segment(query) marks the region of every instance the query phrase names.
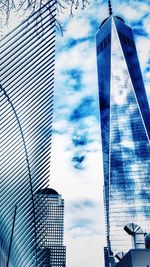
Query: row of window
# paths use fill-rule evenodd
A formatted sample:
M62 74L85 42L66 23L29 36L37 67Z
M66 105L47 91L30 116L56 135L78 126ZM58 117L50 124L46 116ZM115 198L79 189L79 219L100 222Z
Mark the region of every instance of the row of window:
M111 40L111 37L109 33L100 43L97 47L97 54L99 54L101 52L107 47Z
M135 46L134 41L125 35L123 33L119 32L119 36L121 41L127 45L133 48L134 50L135 48Z
M111 36L109 33L100 43L97 47L97 54L99 54L101 52L107 47L111 40ZM119 32L119 36L121 41L127 45L133 48L134 50L135 48L135 46L134 41L125 35L123 33Z

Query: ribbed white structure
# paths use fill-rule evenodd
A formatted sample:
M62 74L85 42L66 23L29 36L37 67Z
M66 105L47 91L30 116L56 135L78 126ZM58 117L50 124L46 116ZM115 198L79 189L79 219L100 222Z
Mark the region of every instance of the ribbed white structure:
M38 231L36 225L41 218L40 214L44 211L44 203L40 202L37 196L37 192L48 185L50 165L50 150L51 130L53 97L54 67L55 31L55 1L49 1L46 5L42 7L2 40L0 49L1 51L0 60L1 64L0 79L0 180L0 267L21 267L42 266L42 259L40 254L37 250L37 245Z

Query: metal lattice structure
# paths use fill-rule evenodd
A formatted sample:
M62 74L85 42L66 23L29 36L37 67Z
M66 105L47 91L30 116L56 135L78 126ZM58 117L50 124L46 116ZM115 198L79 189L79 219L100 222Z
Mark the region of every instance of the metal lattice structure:
M37 225L39 224L45 209L45 203L41 199L39 204L38 190L48 186L50 165L50 148L51 132L54 78L54 68L55 64L54 60L55 42L55 2L52 0L42 7L3 39L1 42L1 52L0 59L1 65L0 76L1 80L0 85L0 103L1 103L0 116L0 197L0 267L21 267L42 266L43 259L38 250L38 246L39 234ZM44 226L43 233L40 232L42 240L44 234Z

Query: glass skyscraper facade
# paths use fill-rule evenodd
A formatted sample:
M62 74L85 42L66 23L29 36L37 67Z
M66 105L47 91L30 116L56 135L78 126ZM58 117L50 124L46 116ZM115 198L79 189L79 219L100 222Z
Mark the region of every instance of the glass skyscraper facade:
M40 191L39 192L39 198L40 202L43 199L46 208L45 211L42 216L42 221L38 226L38 232L42 234L39 235L38 245L38 249L40 253L41 251L43 255L43 265L41 266L48 267L65 267L66 265L66 248L63 244L64 228L64 201L61 196L58 192L51 188L47 188ZM42 240L41 237L43 233L43 229L45 229L45 231Z
M42 254L38 250L38 241L44 239L45 228L42 233L38 231L37 225L42 223L42 216L46 211L46 203L41 199L39 205L39 198L38 191L48 186L49 182L51 129L53 97L54 65L55 35L55 1L49 1L48 4L44 5L36 12L9 34L1 40L1 51L0 60L1 64L0 77L0 101L1 105L0 114L0 267L21 267L42 266Z
M150 196L149 192L150 188L150 149L149 145L150 131L150 116L149 107L140 68L132 30L120 17L116 17L112 15L101 24L96 36L98 76L98 85L99 89L102 147L103 157L104 177L105 213L106 217L107 239L109 254L110 256L112 251L115 254L121 251L126 252L131 249L132 245L128 236L123 229L127 223L135 223L141 226L143 230L150 232Z

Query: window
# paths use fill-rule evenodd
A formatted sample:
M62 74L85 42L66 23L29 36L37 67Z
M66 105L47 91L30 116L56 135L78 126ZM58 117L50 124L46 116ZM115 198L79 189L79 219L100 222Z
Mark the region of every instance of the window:
M97 54L99 54L101 52L107 47L111 40L111 37L109 33L100 43L97 47Z

